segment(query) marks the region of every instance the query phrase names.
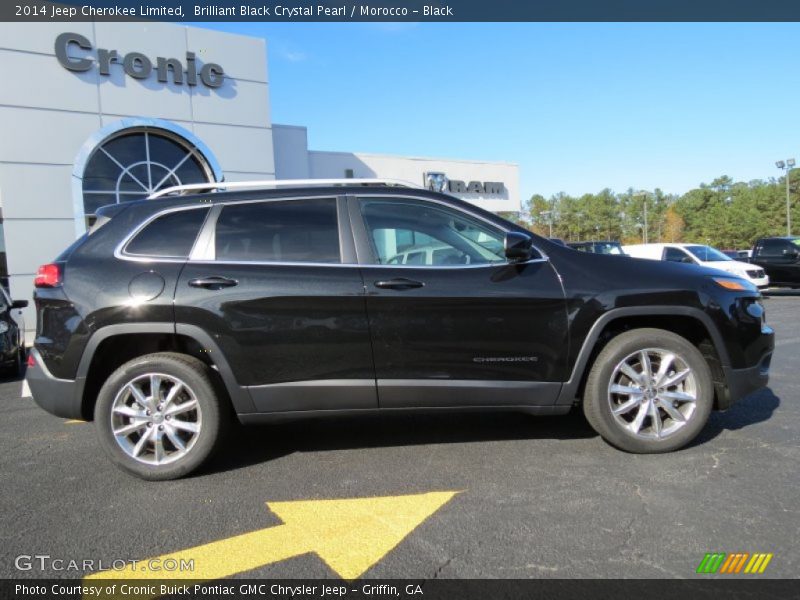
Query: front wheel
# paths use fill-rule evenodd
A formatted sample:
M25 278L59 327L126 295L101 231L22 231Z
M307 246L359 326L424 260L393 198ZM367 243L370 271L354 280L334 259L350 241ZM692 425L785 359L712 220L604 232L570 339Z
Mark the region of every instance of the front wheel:
M208 367L193 357L175 353L157 353L136 358L118 368L107 380L100 391L95 408L95 420L101 444L113 462L128 472L146 480L162 480L180 478L199 468L211 455L220 440L227 416L209 373Z
M585 389L583 407L587 420L604 439L618 448L635 453L655 453L672 451L685 446L698 435L706 423L712 408L714 395L712 377L706 360L697 348L686 339L669 331L654 329L636 329L618 335L600 352L590 372Z

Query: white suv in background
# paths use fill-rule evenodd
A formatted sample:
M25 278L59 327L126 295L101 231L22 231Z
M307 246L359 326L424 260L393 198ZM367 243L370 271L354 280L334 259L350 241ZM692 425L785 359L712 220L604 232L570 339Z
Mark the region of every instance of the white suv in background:
M762 268L753 264L734 260L718 250L707 245L678 243L655 243L651 244L626 245L622 248L630 257L695 264L720 270L733 274L748 280L761 289L769 286L769 279Z

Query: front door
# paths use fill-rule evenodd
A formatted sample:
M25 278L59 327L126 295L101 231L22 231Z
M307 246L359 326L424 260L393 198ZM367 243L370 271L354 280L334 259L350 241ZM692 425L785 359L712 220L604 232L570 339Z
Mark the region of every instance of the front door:
M339 201L335 198L306 198L302 199L261 201L223 205L214 222L206 226L215 228L208 244L213 256L190 260L182 271L176 293L176 322L197 325L211 334L226 357L239 384L247 387L258 412L368 408L377 408L373 362L365 306L363 282L357 264L347 264L345 238L350 230L339 226Z
M367 295L367 309L373 344L380 407L414 407L552 405L566 375L567 317L561 284L551 264L540 254L523 263L509 263L504 255L504 230L486 220L445 203L423 198L365 197L350 199L351 213Z

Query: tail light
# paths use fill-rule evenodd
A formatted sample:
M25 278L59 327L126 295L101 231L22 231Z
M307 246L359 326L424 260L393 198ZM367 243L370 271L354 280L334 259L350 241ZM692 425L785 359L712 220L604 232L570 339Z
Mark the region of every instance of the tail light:
M60 265L51 263L51 264L42 265L38 268L34 282L34 286L38 288L45 287L56 287L62 283L62 275Z
M33 354L28 354L27 361L27 366L30 367L34 367L36 366L36 362L34 357Z

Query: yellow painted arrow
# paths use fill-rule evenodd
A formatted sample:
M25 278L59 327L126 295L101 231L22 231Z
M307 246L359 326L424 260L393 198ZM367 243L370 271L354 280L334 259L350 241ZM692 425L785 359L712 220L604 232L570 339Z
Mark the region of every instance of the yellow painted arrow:
M389 552L426 519L444 505L458 492L446 491L410 495L364 498L278 502L268 502L266 506L284 522L280 525L255 531L141 561L122 570L103 571L86 576L85 583L106 579L164 580L190 578L194 580L208 580L222 578L308 553L314 552L344 580L356 579ZM170 559L178 562L194 560L194 571L186 572L143 569L149 564L166 565Z

